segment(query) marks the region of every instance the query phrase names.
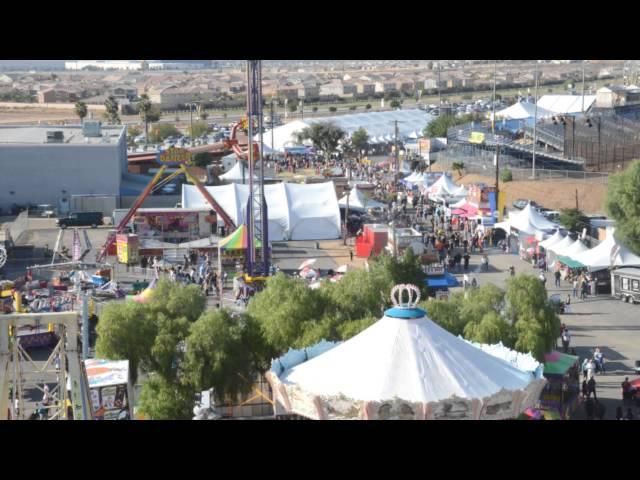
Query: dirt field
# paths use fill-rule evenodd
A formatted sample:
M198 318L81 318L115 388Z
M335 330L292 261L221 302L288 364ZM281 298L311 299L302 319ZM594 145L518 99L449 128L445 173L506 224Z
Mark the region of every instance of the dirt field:
M578 193L578 207L587 214L604 214L604 201L606 196L607 186L602 184L579 181L553 180L544 181L515 181L504 183L500 181L500 189L506 192L506 201L508 209L517 198L532 200L545 207L554 210L558 210L562 208L576 208L576 189ZM468 184L477 182L491 185L495 185L495 178L475 174L463 175L460 179L455 172L453 178L456 183ZM442 171L442 168L438 169L439 165L432 165L432 171Z

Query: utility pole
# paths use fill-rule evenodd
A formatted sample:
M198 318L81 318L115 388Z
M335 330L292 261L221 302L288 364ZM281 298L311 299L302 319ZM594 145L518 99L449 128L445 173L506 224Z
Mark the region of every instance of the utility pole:
M535 76L535 89L534 126L533 148L532 167L532 179L535 179L536 150L537 136L537 111L538 89L538 63L536 59L534 74Z
M500 218L499 203L499 163L500 145L496 139L495 132L495 124L496 120L495 115L496 95L497 61L496 59L494 63L493 96L492 111L492 132L496 146L495 163L495 176L496 204L496 208L498 208L498 218Z
M438 84L438 88L439 106L438 113L439 111L439 116L442 114L441 109L442 105L441 90L441 64L442 63L438 62L438 81L437 79Z
M578 189L576 189L575 192L576 206L576 210L580 209L579 208L578 197Z
M582 68L582 106L581 111L584 116L584 112L585 92L585 62L583 59Z
M350 188L348 184L347 185L346 191L347 195L347 200L346 204L344 228L343 245L347 246L348 229L349 207Z
M272 97L271 104L271 147L272 151L275 151L274 140L274 100ZM274 153L272 153L272 158L274 155Z

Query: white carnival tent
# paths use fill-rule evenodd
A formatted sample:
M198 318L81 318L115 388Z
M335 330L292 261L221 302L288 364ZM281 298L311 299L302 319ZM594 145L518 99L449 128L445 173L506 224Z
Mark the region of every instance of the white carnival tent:
M523 120L531 118L536 114L536 106L534 103L524 102L518 102L504 109L495 113L497 119L514 120ZM537 118L549 118L555 115L555 113L538 105L537 112Z
M579 238L575 242L568 247L564 249L560 255L568 257L573 259L577 255L584 252L590 250Z
M429 195L438 196L451 196L456 191L461 188L453 182L444 172L441 177L432 184L427 190Z
M244 181L248 183L249 179L249 172L248 168L243 168L243 162L236 162L234 166L227 172L219 176L219 178L227 182L240 183ZM254 179L258 179L256 175L254 175Z
M539 246L545 249L549 248L556 243L562 240L564 237L560 231L561 230L556 230L556 231L553 235L539 243Z
M565 250L575 242L568 234L567 236L547 248L547 252L552 252L555 256L563 255Z
M618 241L615 236L615 229L608 229L605 240L595 247L583 252L570 257L571 259L579 262L586 266L591 272L607 269L613 267L625 267L640 266L640 257L632 252Z
M504 230L509 234L511 229L515 229L524 234L533 235L542 235L545 230L557 229L558 225L548 220L532 207L529 203L524 209L516 213L511 212L509 216L505 221L495 224L494 228L500 228Z
M363 212L373 208L384 208L387 206L380 202L370 198L361 190L357 188L352 188L349 194L349 211ZM347 195L344 195L338 202L339 208L347 208Z
M341 237L341 225L340 212L333 182L314 184L303 184L281 183L264 186L269 222L269 241L298 240L317 240L336 239ZM249 186L235 183L226 185L205 187L207 190L231 218L236 226L245 223L247 203L249 195ZM197 209L210 210L211 206L206 201L196 187L191 185L183 185L182 196L182 206L186 209Z
M392 419L422 420L441 419L513 419L537 402L547 380L515 367L510 362L490 354L443 329L428 318L425 311L416 307L420 292L415 286L401 285L391 291L395 306L385 312L384 317L351 339L337 344L325 342L304 351L292 351L274 362L266 377L273 389L276 412L301 415L311 419L365 419L369 420ZM402 304L397 294L403 291L409 290L409 303Z

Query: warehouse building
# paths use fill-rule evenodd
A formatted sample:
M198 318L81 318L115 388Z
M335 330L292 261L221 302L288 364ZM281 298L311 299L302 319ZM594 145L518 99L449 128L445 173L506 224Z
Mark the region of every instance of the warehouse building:
M102 126L99 122L85 121L84 126L0 126L0 208L5 215L15 205L40 204L51 204L61 213L69 212L74 195L91 195L120 198L122 179L127 170L126 128L122 126Z

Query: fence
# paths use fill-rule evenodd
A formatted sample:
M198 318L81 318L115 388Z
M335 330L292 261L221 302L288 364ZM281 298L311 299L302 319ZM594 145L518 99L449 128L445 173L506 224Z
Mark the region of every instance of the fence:
M10 223L8 228L11 240L14 244L18 242L19 238L24 232L28 230L29 224L28 211L23 211L18 215L14 221Z
M464 163L464 172L468 174L475 174L484 175L493 178L495 177L495 167L493 158L493 154L487 155L477 155L473 156L453 155L443 152L431 156L435 160L436 164L451 170L453 162L460 162ZM599 172L590 172L575 170L563 170L536 168L536 180L580 181L599 184L608 184L608 174ZM517 163L525 163L518 159L505 159L501 154L500 159L500 172L507 168L510 170L514 181L523 180L531 180L532 171L531 167L525 168Z

